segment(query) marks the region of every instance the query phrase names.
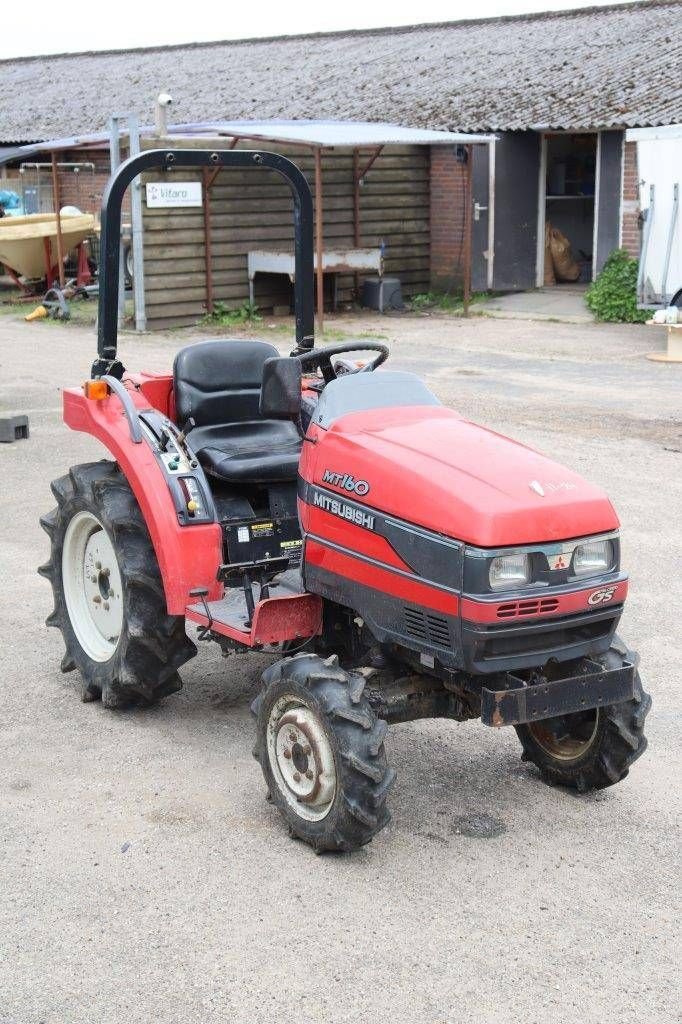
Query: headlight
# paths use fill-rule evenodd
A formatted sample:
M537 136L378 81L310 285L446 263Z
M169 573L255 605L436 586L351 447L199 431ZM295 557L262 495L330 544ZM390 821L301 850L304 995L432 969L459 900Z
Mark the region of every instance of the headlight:
M490 564L489 575L490 586L494 590L502 590L513 589L528 583L530 572L530 563L528 555L520 553L495 557Z
M601 540L578 545L574 551L572 568L575 576L589 576L598 575L607 571L611 568L613 561L613 548L610 540Z

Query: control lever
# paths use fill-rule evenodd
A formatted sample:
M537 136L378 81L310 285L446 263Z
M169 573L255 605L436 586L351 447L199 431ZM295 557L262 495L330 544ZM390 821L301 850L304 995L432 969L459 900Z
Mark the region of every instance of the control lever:
M189 449L186 443L187 434L191 432L197 424L194 418L190 416L184 424L176 438L177 444L184 450L186 455L189 460L191 468L196 468L198 464L193 454Z
M177 440L179 444L184 445L188 433L196 427L196 422L193 417L190 416L182 427L180 432L177 436Z

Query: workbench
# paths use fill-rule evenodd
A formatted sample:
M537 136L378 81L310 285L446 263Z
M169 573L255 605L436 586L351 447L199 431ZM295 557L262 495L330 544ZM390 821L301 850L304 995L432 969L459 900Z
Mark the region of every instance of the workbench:
M383 277L383 254L382 249L351 248L342 250L324 250L321 268L324 274L329 273L334 275L333 307L337 306L337 291L336 274L374 271L379 277ZM247 253L249 292L250 305L255 305L255 274L260 273L286 274L293 284L295 277L295 269L294 254L286 251L274 251L254 250ZM314 258L315 271L317 269L317 253Z

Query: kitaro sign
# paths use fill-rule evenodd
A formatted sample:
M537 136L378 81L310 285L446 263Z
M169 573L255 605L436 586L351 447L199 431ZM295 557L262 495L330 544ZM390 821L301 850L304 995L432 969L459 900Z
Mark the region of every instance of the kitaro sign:
M146 184L146 194L147 206L151 208L186 207L200 207L202 203L202 187L200 182L184 182L162 183L155 182Z

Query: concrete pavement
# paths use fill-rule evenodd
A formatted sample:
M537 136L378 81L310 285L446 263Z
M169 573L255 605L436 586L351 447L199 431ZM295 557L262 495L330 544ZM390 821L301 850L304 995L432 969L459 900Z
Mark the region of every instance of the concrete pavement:
M393 365L421 371L442 398L464 414L542 449L606 488L622 516L624 561L631 575L631 592L621 633L642 654L642 673L655 701L648 723L650 749L618 787L581 798L543 785L532 767L521 763L515 734L441 721L415 722L391 729L386 748L399 777L391 802L393 822L371 846L352 856L318 856L290 838L265 798L262 776L251 756L252 728L248 707L267 656L222 657L210 644L182 670L186 688L154 710L117 713L79 702L77 679L60 673L61 637L42 625L52 605L48 584L34 572L48 551L37 517L54 504L48 483L72 464L102 456L96 442L61 425L59 388L85 378L95 349L92 331L74 325L32 324L3 315L0 319L0 399L5 410L30 413L31 439L0 448L2 531L0 773L0 1024L279 1024L283 1021L527 1024L671 1022L679 1006L679 737L682 463L682 368L648 363L642 356L652 346L648 329L443 317L339 318L333 326L352 335L370 331L390 338ZM164 368L190 335L179 331L169 336L123 337L122 356L130 367ZM265 322L258 331L287 349L289 340Z

